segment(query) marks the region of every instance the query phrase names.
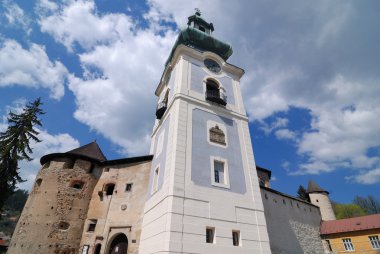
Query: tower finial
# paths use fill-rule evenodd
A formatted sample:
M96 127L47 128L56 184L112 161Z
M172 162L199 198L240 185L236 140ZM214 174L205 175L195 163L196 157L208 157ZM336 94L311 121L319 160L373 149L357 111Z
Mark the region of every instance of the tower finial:
M194 13L198 16L201 16L201 12L199 8L195 8L196 13Z

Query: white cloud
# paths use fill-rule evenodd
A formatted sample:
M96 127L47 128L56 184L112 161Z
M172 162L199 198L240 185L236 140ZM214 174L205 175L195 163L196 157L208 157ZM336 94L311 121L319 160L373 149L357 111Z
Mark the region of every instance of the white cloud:
M379 182L380 182L380 168L377 168L372 170L364 172L363 174L359 174L355 176L348 177L345 179L350 180L352 180L358 183L363 184L369 185L370 184L375 184Z
M324 0L312 5L302 1L295 1L291 4L282 1L268 2L243 1L239 4L229 1L209 1L206 6L202 1L190 1L179 4L173 0L151 0L145 18L150 22L148 28L142 29L136 26L128 16L121 14L99 14L93 1L70 1L40 18L41 29L51 35L70 50L75 50L75 45L80 45L85 51L79 56L84 69L85 78L71 78L70 88L76 96L78 107L75 117L134 154L141 152L148 141L153 118L154 102L153 91L163 69L163 63L174 41L174 35L170 31L165 33L161 21L172 21L181 27L186 26L186 19L193 8L202 6L203 16L215 24L215 37L230 42L235 50L230 62L245 69L246 75L242 82L243 95L250 120L262 124L262 128L281 138L293 139L300 155L306 158L306 162L298 166L295 174L314 174L341 169L363 168L368 171L378 167L379 157L367 155L368 150L380 145L379 127L380 106L378 99L380 95L380 80L377 44L378 39L377 27L370 21L378 16L377 12L366 3L353 1L335 2ZM306 109L311 115L311 130L296 130L297 135L285 128L288 124L272 127L270 117L279 112L287 112L290 107Z
M42 31L51 34L57 42L62 43L70 51L72 51L75 42L87 50L92 48L96 45L101 44L110 44L122 38L127 39L131 36L134 26L129 17L122 14L109 14L101 16L97 12L95 4L93 1L83 1L68 1L68 4L57 7L57 5L52 6L52 2L44 1L39 3L40 20L39 21ZM47 15L44 11L47 7L52 15Z
M288 119L280 117L276 117L273 122L268 123L264 121L261 121L260 124L261 125L260 128L264 131L266 135L270 134L271 132L279 128L283 128L287 126L289 122Z
M296 133L288 129L280 129L275 131L275 136L279 139L285 140L286 139L291 140L295 140L296 138Z
M38 0L35 8L37 13L41 15L47 15L51 12L58 10L58 8L59 8L57 3L47 0Z
M275 3L242 1L239 5L227 2L213 2L208 5L202 5L196 1L180 7L171 1L152 0L154 8L158 8L169 17L173 14L173 20L184 25L190 8L197 5L201 6L206 18L214 23L216 36L230 41L235 51L230 61L246 70L245 78L241 84L246 107L251 121L256 120L253 124L260 124L265 133L275 131L275 135L279 138L293 139L300 155L305 156L307 161L295 168L294 174L317 174L342 169L364 168L364 172L369 172L380 165L380 155L368 155L369 149L380 146L380 122L375 120L380 118L380 94L379 55L375 41L380 39L372 20L379 15L369 3L350 1L337 2L321 1L311 6L302 1L294 1L292 5L281 1ZM279 112L287 112L290 106L304 109L310 112L312 119L311 126L312 130L297 130L298 139L294 132L272 128L270 117Z
M4 6L5 11L4 15L7 20L8 24L15 27L19 27L23 29L24 29L27 34L30 34L32 30L30 27L30 22L31 24L30 18L25 14L24 10L19 7L16 3L10 1L10 0L6 0L2 2L3 8Z
M61 62L57 61L51 62L43 46L32 43L29 49L24 49L18 42L8 39L0 42L0 87L17 85L36 88L42 87L50 89L52 98L57 99L61 98L64 94L64 83L68 73L66 68Z
M78 55L83 69L83 77L70 77L69 86L76 98L77 109L74 114L75 118L89 126L123 148L121 152L130 155L140 155L148 152L151 132L155 118L154 113L156 100L154 92L163 70L165 61L174 42L175 34L170 30L157 34L157 27L145 29L137 29L131 18L123 14L108 14L100 15L96 10L95 2L90 1L69 1L68 3L60 6L58 10L40 18L41 29L50 34L59 42L63 44L70 50L75 50L75 43L79 44L85 51Z

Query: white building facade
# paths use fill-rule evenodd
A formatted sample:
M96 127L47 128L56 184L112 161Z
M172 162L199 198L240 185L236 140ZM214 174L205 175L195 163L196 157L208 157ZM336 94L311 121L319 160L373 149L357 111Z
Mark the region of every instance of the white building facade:
M248 120L241 95L240 80L245 71L226 62L232 51L230 46L212 37L213 25L205 21L198 12L189 18L188 27L181 32L169 58L161 80L155 93L159 98L156 112L157 118L152 135L151 152L154 156L151 165L148 196L145 206L139 252L143 254L152 253L270 253L269 241L261 196L248 126Z

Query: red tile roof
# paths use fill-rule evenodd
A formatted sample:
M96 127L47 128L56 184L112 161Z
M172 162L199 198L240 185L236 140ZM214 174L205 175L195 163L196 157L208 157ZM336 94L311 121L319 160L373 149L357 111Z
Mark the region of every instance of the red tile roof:
M322 221L320 231L321 235L340 233L372 229L380 229L380 214L374 214L376 215L371 215L351 218L338 220L326 221Z

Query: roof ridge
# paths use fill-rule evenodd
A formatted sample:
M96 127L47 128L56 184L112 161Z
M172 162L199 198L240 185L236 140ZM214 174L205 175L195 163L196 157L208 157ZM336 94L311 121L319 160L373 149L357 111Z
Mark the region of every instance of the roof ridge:
M95 159L99 161L103 161L107 160L107 159L99 146L96 141L94 141L87 144L66 152L66 154L71 154L82 155Z

